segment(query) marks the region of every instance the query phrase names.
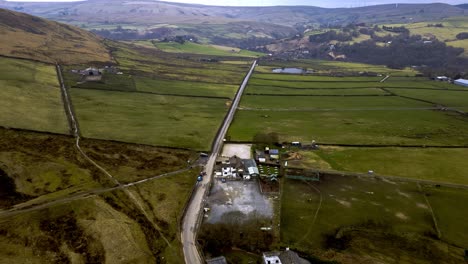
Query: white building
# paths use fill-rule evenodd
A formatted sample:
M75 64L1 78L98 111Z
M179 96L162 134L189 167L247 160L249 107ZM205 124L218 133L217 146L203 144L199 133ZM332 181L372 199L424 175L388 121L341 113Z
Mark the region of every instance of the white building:
M264 264L282 264L282 263L279 257L280 252L265 252L267 253L263 253L263 256Z
M468 87L468 80L464 79L458 79L454 81L454 84L463 86Z

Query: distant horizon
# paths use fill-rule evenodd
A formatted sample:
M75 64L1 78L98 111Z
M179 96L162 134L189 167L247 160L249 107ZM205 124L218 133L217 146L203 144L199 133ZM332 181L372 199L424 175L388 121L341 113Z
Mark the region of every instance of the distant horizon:
M212 6L236 6L241 7L246 6L314 6L326 8L346 8L370 6L389 4L422 4L441 3L453 5L466 4L467 0L441 0L437 1L431 0L343 0L338 3L337 2L318 0L241 0L219 1L214 4L213 1L207 0L168 0L159 2L167 2L191 4L198 4ZM4 0L8 2L30 2L41 3L39 2L48 3L73 2L94 1L92 0Z

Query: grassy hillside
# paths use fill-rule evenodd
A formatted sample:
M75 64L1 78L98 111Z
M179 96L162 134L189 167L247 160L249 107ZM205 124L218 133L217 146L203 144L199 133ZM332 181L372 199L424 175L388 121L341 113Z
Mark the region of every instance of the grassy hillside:
M182 263L181 245L177 234L182 211L198 172L197 168L165 178L148 181L143 184L132 186L127 192L107 189L116 185L108 177L81 156L75 147L73 138L65 136L0 129L0 263ZM168 149L137 145L95 140L83 140L82 145L83 150L122 183L137 181L187 167L187 160L193 160L197 155L189 151ZM17 211L13 215L11 209L21 210L26 208L31 211ZM146 216L141 212L142 207L146 212ZM130 200L128 193L135 198Z
M107 62L111 60L108 50L102 43L100 38L86 31L71 26L49 21L36 17L21 13L0 9L0 33L2 36L0 39L0 55L31 59L51 63L59 62L63 64L84 63L93 61L102 62Z
M0 126L27 129L39 131L46 131L58 133L68 133L68 124L63 105L57 77L56 71L54 66L41 63L24 60L12 59L0 57Z
M468 56L468 40L458 40L456 37L457 34L464 32L468 32L468 16L462 16L460 17L452 17L437 21L425 22L414 23L406 24L398 24L394 26L404 26L409 30L411 34L418 35L428 38L436 37L439 40L444 42L448 45L455 47L465 48L464 56ZM430 25L441 24L441 27L435 27Z

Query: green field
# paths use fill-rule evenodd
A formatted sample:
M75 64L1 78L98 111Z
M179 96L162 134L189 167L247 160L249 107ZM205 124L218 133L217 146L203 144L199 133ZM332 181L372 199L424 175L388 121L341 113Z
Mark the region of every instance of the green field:
M123 71L132 75L163 79L192 81L239 85L249 68L251 63L252 58L234 57L236 56L225 57L190 54L183 55L163 52L153 48L146 48L139 46L130 46L119 43L112 43L114 50L114 55L119 63L119 68ZM233 64L221 63L225 60L228 61L236 60L242 62L242 64Z
M83 136L90 138L105 139L144 144L198 149L199 150L209 150L213 139L227 110L226 99L213 99L155 95L138 93L113 92L96 90L72 89L71 94Z
M377 109L390 110L398 110L399 108L420 107L430 107L431 105L427 103L412 100L393 96L351 96L347 97L341 96L322 96L318 97L296 96L292 97L270 96L245 95L241 102L241 107L256 109L269 109L273 111L276 109L286 109L293 110L312 109L329 111L332 110Z
M236 115L228 134L231 140L251 142L256 134L274 132L278 133L280 142L286 141L288 142L295 141L310 142L315 139L318 143L339 144L374 144L379 145L383 144L400 145L468 145L468 135L464 132L468 128L468 124L465 119L454 113L425 110L382 110L328 111L324 110L310 111L276 111L240 110Z
M238 85L232 85L212 83L197 82L183 81L171 80L167 80L155 78L154 79L143 77L136 77L136 86L138 91L167 94L171 94L197 96L222 97L231 98L234 96L238 88Z
M461 91L445 90L419 90L411 89L413 90L403 89L388 89L391 91L399 95L425 100L433 102L453 108L463 108L468 107L468 88L464 92L463 87Z
M104 73L101 82L81 82L79 74L72 73L72 70L85 69L87 65L77 65L66 67L64 71L65 83L70 89L73 104L83 136L89 138L106 139L133 143L203 150L209 150L213 139L242 80L250 66L251 59L232 56L227 57L198 55L199 54L173 54L150 48L122 43L107 43L113 47L113 55L120 65L116 66L122 74ZM237 63L223 63L223 61L233 62Z
M433 208L436 217L439 222L439 227L441 231L443 240L468 249L468 227L466 224L466 219L468 219L468 215L464 207L465 201L468 201L468 191L463 191L446 188L441 188L427 187L424 189L428 194L428 198Z
M353 172L366 173L371 170L380 175L395 176L421 179L468 185L468 164L464 163L465 158L468 154L468 149L426 148L356 148L322 147L319 151L315 152L328 167L336 170Z
M346 96L350 95L354 96L361 95L390 95L390 93L384 91L378 88L343 88L327 89L315 88L307 89L301 88L293 89L286 87L258 86L260 85L249 85L246 91L247 95L251 94L266 95L297 95L320 96L328 95L335 96Z
M292 75L284 74L269 74L256 72L250 82L228 134L231 140L238 141L251 142L256 135L264 133L278 133L280 141L299 141L310 142L315 139L318 143L360 145L460 145L467 146L468 138L462 131L468 127L465 117L454 112L436 110L436 105L456 106L459 111L467 107L464 90L457 86L444 82L433 81L420 77L392 76L384 82L375 77L360 77L352 76L344 77Z
M458 234L466 228L464 222L451 211L439 210L438 205L434 207L435 214L443 215L446 219L439 217L441 226L452 224L451 230L461 230L457 233L451 233L442 228L443 241L451 242L458 241L450 245L433 239L427 235L436 233L434 228L429 207L424 198L423 194L415 183L392 182L373 179L360 179L352 177L336 177L328 176L322 178L318 184L286 179L283 186L281 221L281 234L282 244L302 252L306 252L330 260L345 261L353 255L354 262L360 263L364 261L372 262L425 263L436 262L457 263L463 259L463 252L462 247L466 245L461 239L467 236ZM466 191L451 190L455 195L442 198L443 202L454 203L462 196L466 201Z
M68 124L63 105L55 67L51 65L23 60L4 58L0 58L0 72L2 72L0 80L0 126L52 132L66 134L68 133Z
M424 37L434 37L450 46L464 48L464 56L468 56L468 41L464 40L457 40L456 35L463 32L468 32L468 19L465 15L464 17L450 17L440 21L427 22L423 22L407 24L401 24L396 26L404 26L409 29L410 33L414 35L420 35ZM430 27L429 24L442 24L444 27Z
M209 55L222 56L230 56L253 57L257 57L265 55L257 52L253 52L246 50L241 50L237 48L224 47L220 46L201 44L190 42L186 42L182 44L175 42L158 42L153 45L165 52L182 53L188 53Z

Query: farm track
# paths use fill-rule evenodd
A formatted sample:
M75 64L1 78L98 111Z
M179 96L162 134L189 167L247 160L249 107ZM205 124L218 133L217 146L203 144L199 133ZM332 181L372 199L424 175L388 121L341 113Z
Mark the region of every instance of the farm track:
M0 212L0 220L13 216L24 213L36 211L44 209L63 204L69 203L75 201L87 199L91 197L114 191L132 187L132 186L136 186L144 183L150 181L179 174L191 170L188 168L179 170L151 177L126 184L122 184L118 186L105 188L98 188L83 192L70 195L71 196L61 198L56 200L40 204L34 205L27 205L17 204L14 208Z
M313 226L315 223L318 216L318 214L322 206L323 198L323 196L320 190L316 187L311 184L307 181L302 181L311 187L319 196L319 203L317 209L315 213L312 221L309 225L307 232L302 237L302 238L297 241L296 244L299 244L307 238L310 234L312 232Z
M70 119L71 130L76 140L75 143L76 148L85 159L92 164L102 172L118 187L124 186L112 175L108 171L93 160L86 154L83 150L80 145L80 132L77 119L72 107L69 94L67 89L65 86L60 65L57 64L57 73L59 78L62 95L64 99L64 104L67 115ZM154 221L150 216L147 211L141 203L135 196L128 188L121 188L130 199L133 203L136 206L152 225L154 229L158 232L170 249L172 247L169 241L165 236L158 225Z

